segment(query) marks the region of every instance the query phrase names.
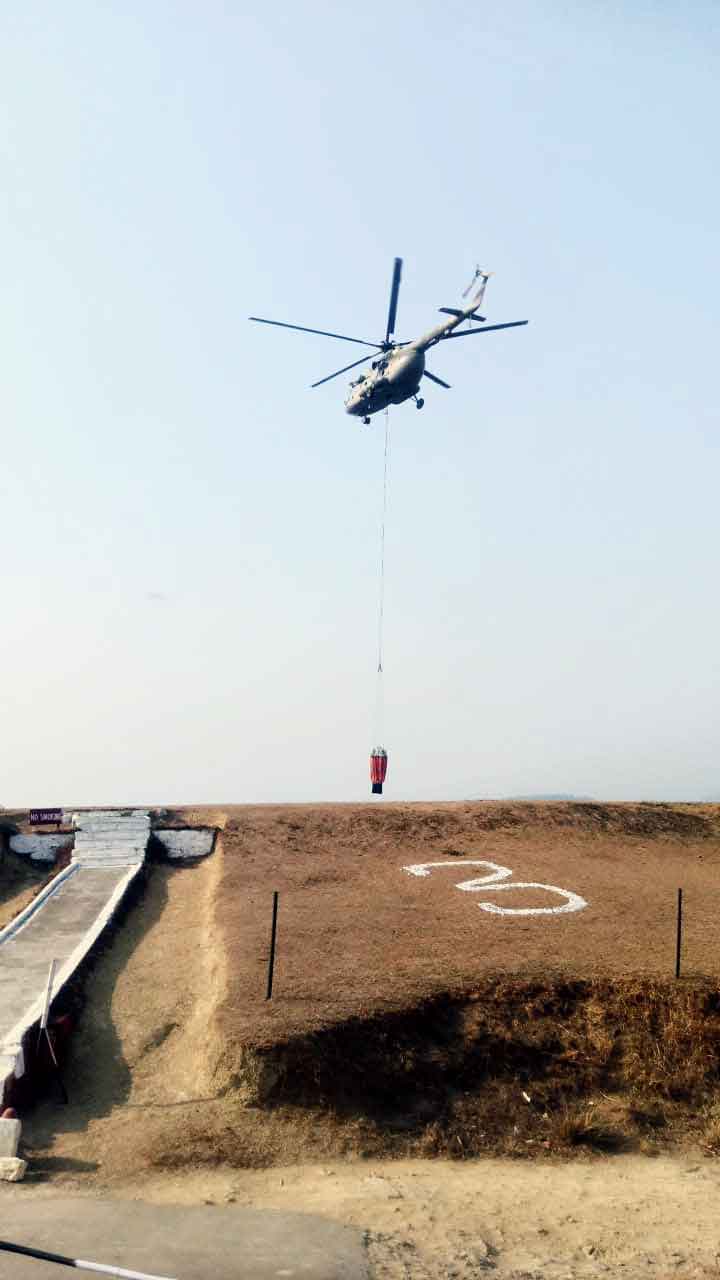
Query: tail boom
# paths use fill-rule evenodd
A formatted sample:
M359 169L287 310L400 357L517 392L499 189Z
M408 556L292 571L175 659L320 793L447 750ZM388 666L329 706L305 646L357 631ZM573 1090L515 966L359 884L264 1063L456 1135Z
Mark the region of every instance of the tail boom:
M481 285L467 307L458 309L452 308L440 308L441 312L450 315L452 318L437 326L417 340L412 344L416 349L425 350L450 334L468 319L483 321L484 317L475 314L483 301L485 291L490 274L489 272L480 272Z

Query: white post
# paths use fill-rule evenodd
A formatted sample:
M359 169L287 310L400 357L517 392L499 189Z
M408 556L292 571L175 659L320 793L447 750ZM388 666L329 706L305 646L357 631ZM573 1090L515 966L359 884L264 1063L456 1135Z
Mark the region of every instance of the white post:
M57 959L51 959L47 982L44 1005L40 1026L40 1031L45 1031L47 1027L47 1023L52 996L52 991L55 972L57 964Z

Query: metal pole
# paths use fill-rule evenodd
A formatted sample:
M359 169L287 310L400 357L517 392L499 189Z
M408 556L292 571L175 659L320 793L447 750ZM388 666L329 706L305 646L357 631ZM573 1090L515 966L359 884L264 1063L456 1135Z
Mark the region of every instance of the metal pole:
M46 988L43 1010L41 1017L35 1053L39 1052L41 1042L44 1036L56 1078L63 1102L67 1104L69 1100L61 1074L48 1024L49 1014L53 991L53 986L56 968L58 963L56 959L51 959Z
M683 891L681 887L678 890L677 913L677 928L676 951L676 969L675 974L676 978L680 978L681 960L682 926L682 897Z
M278 891L274 891L270 950L266 999L270 1000L272 996L273 980L275 956L277 924L278 900Z
M0 1251L7 1252L46 1261L81 1270L89 1270L114 1277L118 1277L122 1280L171 1280L171 1278L163 1277L153 1274L77 1259L51 1252L0 1240Z

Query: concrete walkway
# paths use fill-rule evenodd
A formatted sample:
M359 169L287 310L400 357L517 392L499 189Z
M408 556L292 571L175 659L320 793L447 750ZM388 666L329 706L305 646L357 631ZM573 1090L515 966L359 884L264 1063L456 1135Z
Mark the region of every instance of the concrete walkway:
M0 1096L5 1078L12 1072L22 1074L23 1066L20 1051L23 1034L40 1015L51 958L57 961L56 991L71 975L107 923L142 864L150 828L149 814L135 811L126 813L79 815L82 831L77 834L75 855L69 869L59 874L57 887L46 897L38 894L37 905L0 933Z
M13 1028L22 1020L23 1016L44 992L50 960L55 957L60 967L71 957L118 886L127 875L127 868L109 870L85 869L74 871L26 923L0 945L0 1047L4 1044Z
M3 1219L0 1237L8 1241L124 1269L179 1280L349 1280L368 1280L369 1274L361 1232L338 1223L309 1215L216 1206L157 1206L136 1202L90 1199L39 1198L14 1194ZM0 1252L0 1280L59 1280L67 1271L60 1265ZM76 1271L78 1279L91 1272Z

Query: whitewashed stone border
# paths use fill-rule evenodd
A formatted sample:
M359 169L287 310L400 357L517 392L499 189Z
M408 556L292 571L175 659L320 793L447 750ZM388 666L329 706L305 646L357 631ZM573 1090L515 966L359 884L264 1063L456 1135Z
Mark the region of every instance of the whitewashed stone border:
M52 833L50 834L35 834L31 835L15 834L11 835L9 842L11 851L23 856L29 856L33 862L51 863L55 861L60 850L73 846L74 836L70 833Z
M171 829L155 829L152 834L158 840L167 856L172 860L193 859L208 856L213 850L215 844L216 834L215 828L199 828Z
M0 1157L0 1181L15 1182L22 1181L27 1169L27 1162L17 1157Z
M16 1158L21 1135L22 1125L20 1120L16 1118L8 1118L0 1117L0 1158Z

